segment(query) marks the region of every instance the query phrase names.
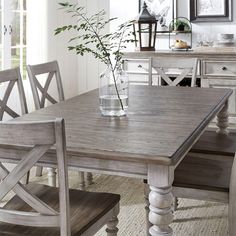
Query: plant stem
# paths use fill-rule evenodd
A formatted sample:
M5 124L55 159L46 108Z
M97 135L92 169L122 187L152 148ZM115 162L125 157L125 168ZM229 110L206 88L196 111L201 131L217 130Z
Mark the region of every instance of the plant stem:
M100 43L107 57L109 64L110 64L113 78L116 91L121 107L122 110L124 110L124 108L122 100L121 100L117 85L114 70L115 72L115 66L116 68L117 64L116 62L114 69L112 65L112 64L109 54L106 49L104 45L96 31L86 17L85 17L81 14L78 13L89 25L91 27L92 31L96 36Z
M115 75L114 71L112 68L112 73L115 87L118 98L121 106L121 109L124 110L123 103L120 97L119 92L117 86Z
M120 51L120 49L122 41L123 36L125 32L126 27L126 25L123 29L120 39L119 44L117 50L118 51ZM118 62L117 64L117 60L114 67L114 69L116 69Z

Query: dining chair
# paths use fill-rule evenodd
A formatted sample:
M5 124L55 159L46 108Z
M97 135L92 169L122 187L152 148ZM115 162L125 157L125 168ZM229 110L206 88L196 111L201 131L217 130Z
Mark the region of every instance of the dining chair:
M53 61L49 62L35 65L27 65L27 70L29 78L33 96L36 110L44 108L47 104L46 105L46 101L52 104L65 100L60 71L57 61ZM53 80L57 81L56 82L57 91L58 95L58 99L55 99L49 92L49 87ZM56 184L55 179L56 171L52 168L48 168L48 173L50 185L55 186ZM85 186L84 176L84 172L79 172L80 180L80 186L83 190ZM87 173L87 180L89 184L93 183L92 173ZM42 176L42 167L36 167L36 176ZM42 82L42 81L45 81L44 86Z
M233 156L235 151L234 142L236 145L236 138L235 131L233 126L229 134L225 133L219 135L216 131L217 127L215 125L215 119L211 124L211 128L209 128L201 135L199 139L196 143L192 148L188 156L193 153L195 157L196 161L200 162L208 158L207 156L209 153L213 157L222 159L221 162L223 163L228 160L224 156ZM203 73L203 77L201 81L201 86L209 88L230 88L235 89L233 84L235 79L233 76L229 79L223 81L218 78L222 78L218 76L214 76L211 74ZM227 104L230 115L230 119L236 116L235 111L235 102L232 95ZM178 201L176 197L175 199L174 208L177 209ZM231 172L232 169L227 169L226 175ZM228 123L227 118L224 123ZM224 111L226 116L227 110ZM221 140L219 144L218 140ZM231 164L228 165L231 168ZM221 124L224 125L226 124Z
M55 75L56 82L58 95L58 99L59 101L63 101L65 100L61 77L59 67L57 61L53 61L49 62L35 65L27 65L27 70L29 77L31 87L35 104L35 106L37 110L45 107L46 105L45 103L47 99L50 103L54 104L58 102L57 99L53 98L48 92L50 84L52 81ZM46 73L47 77L44 86L38 81L40 81L39 79L43 80L43 78L37 78L41 75L45 75ZM41 93L41 97L39 93L39 91Z
M202 134L185 158L180 164L175 171L175 178L173 191L175 197L179 197L196 199L210 201L229 203L229 213L228 215L230 236L236 235L236 227L233 225L236 218L234 213L235 209L235 197L236 193L235 186L235 175L236 167L234 161L236 146L236 132L232 126L229 132L218 133L215 126L213 126ZM210 78L204 78L204 87L229 88L233 85L230 82L221 84L217 77L212 77ZM227 113L227 108L231 106L230 103L235 104L231 97L225 107L222 108L225 120L222 126L228 125ZM177 208L177 201L175 201L175 208Z
M195 149L189 153L175 170L175 177L173 185L173 195L176 197L187 198L199 200L227 203L229 204L228 208L229 236L236 236L236 223L235 225L236 217L236 164L235 162L236 134L232 134L231 136L219 135L210 139L205 140L205 143L201 142L207 148L206 143L217 146L217 150L210 149L200 152ZM200 142L196 147L200 146Z
M228 134L218 134L215 129L205 131L184 159L176 169L175 172L175 177L173 185L173 192L175 197L173 207L175 211L178 205L178 201L177 197L188 198L210 201L229 203L229 227L230 235L236 235L236 228L233 223L236 219L235 208L235 204L236 184L234 178L235 178L236 164L233 162L236 148L236 132L231 132ZM173 86L177 85L182 80L182 76L173 80L172 80L164 74L164 68L172 67L172 63L180 64L179 60L175 62L169 60L164 61L164 65L162 69L163 61L160 59L155 59L152 63L154 67L160 75L163 80L160 84L163 85L163 84ZM197 66L195 65L192 73L191 86L195 86L196 80L196 72ZM215 79L207 79L208 83L208 87L213 87L215 84ZM187 75L188 73L186 69L182 75ZM218 83L218 87L227 87L225 84L221 86ZM184 68L185 61L181 66ZM214 85L211 84L212 81Z
M17 68L5 70L0 71L0 89L2 94L0 101L0 121L18 117L24 114L28 113L27 105L23 85L22 79L19 67L17 67ZM15 109L19 107L16 107L12 108L8 103L11 96L15 91L14 90L16 84L17 88L18 94L15 94L17 98L17 101L19 98L20 104L20 109ZM26 184L29 180L29 174L28 172L23 181ZM4 117L6 113L7 117Z
M196 85L196 78L198 66L198 60L195 58L183 58L177 57L179 58L161 57L156 57L151 59L151 70L154 69L156 70L159 77L158 84L160 86L166 85L171 86L178 86L185 79L189 77L191 78L191 84L190 82L191 87L197 86Z
M120 196L116 194L87 192L68 188L68 169L66 155L66 143L64 121L61 117L52 121L30 122L16 122L0 123L0 155L4 158L4 146L24 147L24 151L20 157L15 168L10 171L0 163L0 174L2 181L0 184L0 201L12 190L15 194L0 210L0 235L5 236L10 235L39 236L43 235L58 236L82 235L87 236L94 235L103 225L107 224L107 235L112 236L116 236L118 230L117 226L118 222L117 216L119 212L119 206ZM57 164L59 188L33 183L26 185L20 184L20 179L35 165L41 161L49 149L55 152L55 163ZM8 155L7 162L15 159L14 153L12 157Z
M28 113L25 95L21 76L19 67L14 69L11 69L0 71L0 84L3 90L4 87L5 92L3 92L2 100L1 98L0 100L0 121L2 121L5 113L11 118L15 118L23 114L24 114ZM13 91L13 89L15 85L17 85L19 101L20 101L20 105L21 109L20 114L18 111L17 113L15 109L9 107L8 102L11 95Z

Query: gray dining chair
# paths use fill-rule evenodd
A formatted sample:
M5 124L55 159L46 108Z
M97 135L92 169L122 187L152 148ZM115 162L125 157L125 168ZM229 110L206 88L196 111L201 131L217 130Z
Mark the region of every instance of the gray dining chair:
M57 61L53 61L34 65L27 65L27 70L29 78L33 96L36 110L41 109L45 107L49 104L54 104L61 101L65 100L60 71L59 66ZM55 99L49 92L49 88L52 81L56 81L57 92L58 94L58 99ZM56 185L55 178L56 173L54 169L48 168L49 174L48 172L50 185L54 186ZM85 188L84 172L79 172L80 180L80 188L83 189ZM87 178L88 184L93 184L93 178L91 173L87 173ZM42 167L37 167L36 172L36 176L42 176ZM44 79L45 81L44 85L41 84Z
M236 134L234 133L228 136L225 135L211 136L211 133L207 133L208 137L206 140L206 133L203 137L186 156L180 164L175 170L175 177L173 185L173 193L175 197L195 199L198 200L211 201L215 202L228 203L228 209L229 235L232 236L236 235L236 176L235 149L236 151Z
M2 99L0 99L0 121L15 118L27 113L28 113L27 105L22 79L19 67L11 69L5 70L0 71L0 82L1 88L0 86L2 97L1 95ZM20 110L18 106L11 107L8 103L13 93L16 100L20 101ZM22 181L26 183L29 181L29 172ZM17 85L17 92L14 91L14 89Z
M0 163L0 175L2 179L0 186L0 201L12 190L15 194L0 210L0 235L5 236L9 235L40 236L45 235L56 236L85 235L83 236L94 235L103 225L107 224L107 235L112 236L116 236L118 231L117 225L118 221L117 216L119 212L119 206L120 196L116 194L104 193L95 193L72 189L68 188L68 170L66 154L66 147L64 120L59 118L52 121L30 122L16 122L0 123L0 147L1 145L0 154L4 158L4 145L15 147L24 147L24 151L21 156L14 169L10 171ZM38 163L46 153L52 146L56 156L55 161L58 171L58 176L59 188L33 183L26 185L21 184L20 180L32 167ZM16 161L14 153L12 156L8 156L7 162Z
M17 66L17 68L0 71L0 81L1 87L6 86L4 91L3 94L2 99L0 99L0 120L1 122L3 118L5 113L11 118L15 118L21 115L28 113L25 95L24 91L23 84L20 72L20 70ZM18 91L18 95L20 103L20 113L15 110L15 107L14 109L10 107L9 108L8 102L11 95L16 84Z
M236 164L234 163L236 146L236 133L232 129L230 133L218 134L214 128L213 129L205 131L180 164L175 170L175 177L173 185L173 193L175 197L173 206L174 210L178 210L178 201L177 197L188 198L200 200L229 203L229 212L228 216L230 236L236 235L236 227L234 223L236 216L235 212L236 208L235 200L236 196L236 181L235 183ZM172 68L172 65L181 63L179 59L170 60L169 58L166 60L161 60L161 58L155 58L152 63L153 67L157 70L163 80L160 84L163 85L163 84L173 86L177 85L183 79L180 77L172 80L164 74L164 67L168 72L168 67ZM195 64L191 80L191 86L195 86L196 82L196 76L195 78L197 67ZM185 58L182 63L182 67L184 68L185 63L192 63L192 59ZM215 79L207 79L210 88L212 80L214 84ZM185 70L182 75L187 75L190 71ZM221 86L225 88L225 84Z

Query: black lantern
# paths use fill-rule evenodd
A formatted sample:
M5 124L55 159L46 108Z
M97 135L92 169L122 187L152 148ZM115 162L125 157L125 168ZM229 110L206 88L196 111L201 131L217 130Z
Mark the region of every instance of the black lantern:
M155 17L148 12L146 3L144 1L143 5L142 10L139 15L137 19L135 21L133 25L135 38L136 42L135 43L136 48L137 46L137 42L138 42L140 47L140 51L155 51L156 32L157 28L157 21Z

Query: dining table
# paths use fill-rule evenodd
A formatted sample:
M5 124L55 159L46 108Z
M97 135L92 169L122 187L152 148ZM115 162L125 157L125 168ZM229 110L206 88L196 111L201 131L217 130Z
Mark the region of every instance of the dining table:
M50 120L60 117L64 118L66 135L68 168L82 171L146 179L150 189L148 205L148 213L149 229L146 235L159 236L167 236L172 235L173 231L170 226L173 220L172 203L173 199L172 190L175 169L204 131L215 116L217 116L217 133L227 133L228 121L228 100L233 91L229 89L186 87L167 87L139 85L129 85L129 104L127 116L119 117L113 117L101 116L99 108L99 93L97 89L77 96L22 116L16 119L18 122ZM29 147L5 146L0 145L1 154L0 162L18 162ZM37 165L47 167L56 167L55 151L53 148L38 161Z

